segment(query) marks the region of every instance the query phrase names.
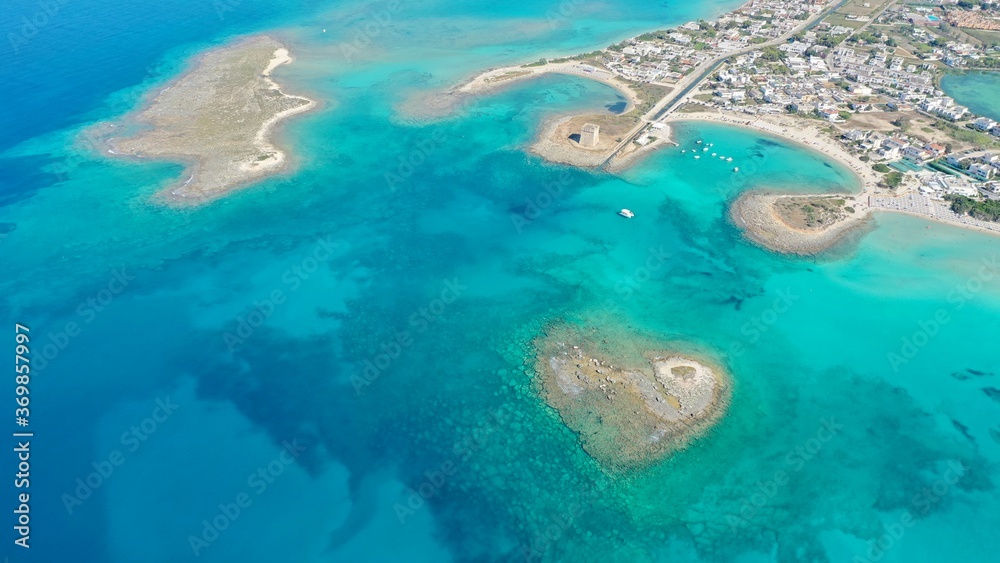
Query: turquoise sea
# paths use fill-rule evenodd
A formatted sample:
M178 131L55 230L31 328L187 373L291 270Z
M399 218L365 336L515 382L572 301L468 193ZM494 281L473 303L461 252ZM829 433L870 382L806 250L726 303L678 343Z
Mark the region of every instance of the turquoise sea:
M996 120L1000 120L1000 95L997 90L1000 86L1000 72L977 71L979 72L966 72L948 73L943 77L941 86L947 95L954 97L959 103L968 106L972 112Z
M206 561L380 562L384 561L893 562L992 561L1000 548L1000 351L1000 238L902 216L880 215L872 231L816 260L778 256L747 243L727 219L727 205L745 189L857 190L851 174L820 155L769 137L715 125L682 125L675 133L683 147L708 139L732 164L662 149L620 176L549 165L525 150L545 118L580 110L608 111L622 101L609 87L569 77L547 77L482 98L447 118L430 122L411 119L399 107L413 94L450 84L481 68L598 48L636 32L716 15L739 2L465 1L334 2L186 1L156 4L52 0L59 8L43 19L39 3L17 0L0 8L0 30L25 40L5 43L0 188L3 318L32 329L30 550L15 546L15 438L7 438L0 464L9 479L0 490L5 555L11 561L149 562ZM193 54L260 30L286 40L297 60L276 73L288 89L324 100L323 109L290 122L279 134L295 155L294 170L203 207L179 210L155 205L150 196L181 177L179 164L112 161L93 151L82 134L91 124L120 117L184 70ZM709 351L731 370L735 388L729 413L707 436L659 464L623 475L604 472L533 390L531 342L545 325L567 319L601 328L609 337L635 331ZM1 396L15 409L12 376ZM25 38L24 20L46 22ZM637 213L631 221L615 215L624 206Z

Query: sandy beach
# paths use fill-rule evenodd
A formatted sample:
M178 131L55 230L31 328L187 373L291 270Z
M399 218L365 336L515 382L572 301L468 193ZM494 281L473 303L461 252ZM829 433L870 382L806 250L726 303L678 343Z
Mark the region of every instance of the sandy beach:
M608 71L577 61L568 61L534 66L514 65L490 69L469 78L456 86L443 90L418 91L405 98L398 106L399 113L406 118L422 121L441 119L456 113L466 104L480 95L496 92L513 85L549 74L560 74L581 77L601 82L617 90L626 100L626 107L622 114L630 113L640 102L640 96L627 82L615 77Z
M600 82L612 87L625 96L628 106L623 113L627 113L640 103L640 95L626 82L617 78L606 70L576 61L567 61L535 66L510 66L487 70L458 86L453 91L459 94L477 95L489 92L508 85L548 74L562 74L586 78Z
M276 50L273 58L262 73L266 83L274 90L286 98L305 102L304 104L278 112L272 117L264 122L254 138L254 144L261 153L273 155L268 159L263 161L245 162L239 163L240 170L252 174L263 174L277 172L283 168L286 162L285 152L276 147L270 140L274 128L282 121L292 116L310 111L318 105L316 101L305 97L286 94L281 88L271 77L271 72L280 65L292 63L294 59L290 56L288 49L282 47Z

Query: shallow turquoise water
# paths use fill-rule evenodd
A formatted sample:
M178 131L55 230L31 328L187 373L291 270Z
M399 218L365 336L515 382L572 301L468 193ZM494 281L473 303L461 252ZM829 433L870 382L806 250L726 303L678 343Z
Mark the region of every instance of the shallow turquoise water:
M180 177L179 166L105 161L78 144L80 125L25 137L3 155L24 172L10 183L22 191L0 209L0 222L12 225L0 248L12 276L3 279L5 317L32 325L37 351L58 350L35 374L38 491L34 538L44 559L84 561L492 561L854 561L988 561L997 548L1000 504L995 487L1000 405L986 390L997 386L1000 288L992 269L997 238L888 214L864 238L815 261L776 256L746 243L726 217L726 204L747 188L856 190L849 172L780 140L712 125L682 125L675 134L684 148L703 138L732 164L665 148L620 177L544 164L523 150L545 118L588 107L600 111L620 100L607 86L552 76L481 99L450 119L416 123L397 110L406 93L459 79L472 69L536 55L557 44L568 50L599 45L624 30L694 17L665 5L619 10L600 4L552 29L544 17L552 5L410 4L363 64L341 60L341 43L370 8L313 6L284 14L279 34L292 43L299 60L279 73L291 87L331 101L322 111L290 123L281 134L295 149L295 171L201 208L179 211L153 205L149 196ZM634 330L711 352L733 372L735 389L731 411L704 439L656 466L624 476L608 475L579 449L575 437L532 391L529 344L544 324L564 317L598 325L611 333ZM117 115L184 65L168 60L148 82L107 94L89 109L94 119ZM126 460L68 513L65 498L117 449ZM137 445L122 438L167 398L178 407ZM188 54L223 37L193 32L170 51ZM128 284L102 306L116 271ZM270 29L276 20L247 16L246 28ZM305 448L288 464L283 442ZM250 476L263 468L274 479L264 487ZM718 6L680 8L708 17ZM229 517L241 492L251 503ZM615 215L622 206L637 212L630 222ZM78 336L62 336L69 322L79 325ZM400 168L417 152L423 163Z
M962 73L949 73L943 77L941 86L948 95L954 97L958 103L968 106L973 113L989 117L995 120L1000 120L1000 94L998 90L1000 86L1000 72L964 72Z

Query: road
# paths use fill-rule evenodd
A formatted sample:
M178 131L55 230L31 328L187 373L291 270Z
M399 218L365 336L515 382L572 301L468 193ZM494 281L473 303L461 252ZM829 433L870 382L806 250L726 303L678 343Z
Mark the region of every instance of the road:
M722 63L729 58L784 43L790 38L801 31L814 25L848 2L850 0L842 0L814 17L804 21L802 25L796 27L780 37L764 43L752 45L742 49L722 54L703 63L689 75L687 79L680 81L671 92L659 101L643 116L638 124L619 142L605 161L601 164L601 168L605 167L627 146L639 137L647 128L651 122L661 119L670 113L686 101L689 95ZM896 1L891 0L890 5Z

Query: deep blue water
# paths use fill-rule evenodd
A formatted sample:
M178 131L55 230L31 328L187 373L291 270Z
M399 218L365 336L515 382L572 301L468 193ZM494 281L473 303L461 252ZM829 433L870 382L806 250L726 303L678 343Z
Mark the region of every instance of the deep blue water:
M427 123L400 110L410 93L453 83L481 67L593 49L637 31L715 14L734 3L402 2L360 61L345 59L343 45L388 4L267 3L244 0L219 15L211 1L152 5L67 2L0 70L5 80L0 187L4 319L30 325L32 337L32 550L13 547L12 483L0 489L6 555L13 561L858 561L990 561L999 547L1000 503L995 486L1000 448L999 384L1000 290L993 268L998 239L905 217L880 215L876 230L818 260L776 256L746 243L727 218L726 205L745 189L853 190L848 171L782 141L716 126L682 125L675 134L683 147L705 138L742 168L664 149L619 177L547 164L524 150L546 118L584 109L610 112L621 99L606 86L568 77L546 77L476 101L456 115ZM293 171L199 208L179 210L157 205L151 195L182 177L178 164L111 161L87 148L80 133L92 122L120 117L184 68L192 56L237 34L267 30L288 42L297 61L277 74L291 89L322 98L324 109L291 122L281 134L297 161ZM533 386L531 342L548 323L568 319L602 329L612 338L633 330L713 351L734 375L733 405L722 423L686 450L633 475L609 475L587 455ZM0 9L4 31L40 8L17 1ZM423 163L387 181L418 150ZM661 267L642 273L651 254L669 256ZM624 206L637 213L631 222L614 214Z

